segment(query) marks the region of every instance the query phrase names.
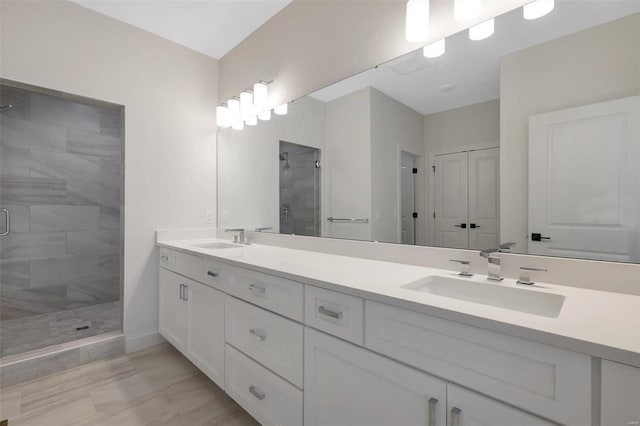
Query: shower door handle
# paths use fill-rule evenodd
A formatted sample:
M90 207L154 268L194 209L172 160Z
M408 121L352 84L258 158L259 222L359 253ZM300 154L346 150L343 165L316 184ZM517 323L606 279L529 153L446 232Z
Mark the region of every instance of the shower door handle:
M10 232L10 213L8 209L2 208L1 210L0 208L0 212L4 213L5 217L5 231L2 233L0 233L0 236L5 236L9 234Z

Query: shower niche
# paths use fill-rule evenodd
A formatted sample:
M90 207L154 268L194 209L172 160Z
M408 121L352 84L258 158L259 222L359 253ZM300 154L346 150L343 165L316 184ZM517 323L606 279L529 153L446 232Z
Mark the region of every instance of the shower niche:
M321 223L320 219L321 211L320 182L321 177L320 150L315 148L284 141L279 141L279 228L281 234L292 234L306 236L321 236Z

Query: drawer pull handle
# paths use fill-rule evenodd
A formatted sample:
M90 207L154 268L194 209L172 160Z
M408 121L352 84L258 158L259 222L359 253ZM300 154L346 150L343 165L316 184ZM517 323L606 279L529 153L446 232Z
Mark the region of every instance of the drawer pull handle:
M253 395L259 400L264 400L266 396L267 395L263 392L259 390L253 385L252 384L249 388L249 392Z
M266 335L265 332L257 329L251 329L249 332L255 336L258 337L261 342L265 340L266 339Z
M318 309L318 312L323 315L333 318L338 319L342 319L343 313L342 311L337 312L329 309L324 306L320 306Z
M214 277L214 278L219 276L219 273L212 271L208 271L207 274L208 275L212 277Z
M256 294L262 295L265 294L266 290L265 288L254 284L250 284L249 287L250 291L251 291Z
M436 426L436 406L438 402L438 399L431 397L428 401L428 426Z
M460 424L460 415L462 410L459 408L454 406L451 410L451 426L459 426Z
M168 262L169 259L168 256L164 255L162 255L161 258L163 261Z

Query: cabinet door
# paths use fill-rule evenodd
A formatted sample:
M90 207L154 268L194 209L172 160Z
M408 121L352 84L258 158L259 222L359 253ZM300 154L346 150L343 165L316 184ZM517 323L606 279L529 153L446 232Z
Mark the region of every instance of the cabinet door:
M446 425L446 386L444 382L361 348L305 327L305 381L304 404L305 426L335 425L400 426L406 425L441 426Z
M186 279L174 273L160 267L159 276L159 328L160 334L170 342L178 349L182 351L186 350L187 328L187 302L183 300L184 288L186 284Z
M640 369L633 367L605 360L603 360L602 365L601 420L600 424L604 426L621 426L636 425L640 424Z
M523 412L499 402L453 385L447 385L447 413L449 417L449 424L452 426L512 426L516 425L521 426L548 426L553 424L542 419Z

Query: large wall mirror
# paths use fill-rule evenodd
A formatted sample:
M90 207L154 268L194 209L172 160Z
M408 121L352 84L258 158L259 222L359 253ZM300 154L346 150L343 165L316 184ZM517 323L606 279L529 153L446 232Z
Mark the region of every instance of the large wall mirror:
M640 262L640 1L557 1L553 12L537 20L524 20L520 8L495 19L495 33L485 40L471 41L467 30L447 38L444 55L427 59L420 49L289 103L288 113L240 130L224 129L218 133L218 227L270 227L269 232L482 250L509 241L516 242L513 252L623 262Z

